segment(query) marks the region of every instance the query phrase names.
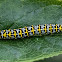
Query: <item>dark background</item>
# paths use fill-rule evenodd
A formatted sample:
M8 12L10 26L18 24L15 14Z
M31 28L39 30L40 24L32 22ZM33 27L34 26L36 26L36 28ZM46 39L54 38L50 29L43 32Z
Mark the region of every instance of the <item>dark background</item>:
M57 56L56 56L44 59L45 60L34 61L37 62L62 62L62 54Z

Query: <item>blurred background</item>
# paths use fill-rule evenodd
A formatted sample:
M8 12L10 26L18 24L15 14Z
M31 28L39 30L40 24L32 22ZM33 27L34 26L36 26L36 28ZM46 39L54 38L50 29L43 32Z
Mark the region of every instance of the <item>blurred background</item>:
M62 62L62 54L57 56L56 56L44 59L45 60L34 61L37 62Z

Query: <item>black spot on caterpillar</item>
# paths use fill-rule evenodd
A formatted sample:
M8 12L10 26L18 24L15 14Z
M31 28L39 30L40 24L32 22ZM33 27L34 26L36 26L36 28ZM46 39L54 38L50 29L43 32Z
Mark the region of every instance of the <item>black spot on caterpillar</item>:
M39 35L50 34L58 32L61 32L62 30L62 25L56 24L44 24L46 25L42 25L32 26L34 25L27 27L26 26L23 28L15 29L1 30L0 33L0 39L12 39L23 38L31 36L32 36L36 35L34 36Z

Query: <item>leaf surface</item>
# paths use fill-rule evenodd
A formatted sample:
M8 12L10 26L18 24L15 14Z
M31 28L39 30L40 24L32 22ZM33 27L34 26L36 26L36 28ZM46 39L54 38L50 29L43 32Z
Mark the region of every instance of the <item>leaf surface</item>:
M16 29L14 28L19 29L17 28L28 26L42 24L48 24L53 23L53 24L57 23L58 24L62 24L62 1L60 0L0 0L0 30L7 29ZM60 34L59 36L57 35L51 36L53 35L50 35L46 36L41 36L31 37L23 39L7 40L0 40L0 61L3 62L3 61L10 62L17 62L21 61L28 62L37 60L47 58L58 55L58 54L62 54L62 37Z

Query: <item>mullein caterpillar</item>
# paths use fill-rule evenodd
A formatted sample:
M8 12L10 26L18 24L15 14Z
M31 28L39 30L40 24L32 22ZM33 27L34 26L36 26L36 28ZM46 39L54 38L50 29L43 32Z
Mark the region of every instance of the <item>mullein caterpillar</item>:
M27 27L26 26L23 28L16 29L2 30L0 32L0 39L12 39L23 38L31 36L32 36L36 35L34 36L39 35L50 34L58 32L61 32L62 30L62 25L56 24L44 24L46 25L42 25L32 26L34 25Z

